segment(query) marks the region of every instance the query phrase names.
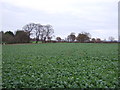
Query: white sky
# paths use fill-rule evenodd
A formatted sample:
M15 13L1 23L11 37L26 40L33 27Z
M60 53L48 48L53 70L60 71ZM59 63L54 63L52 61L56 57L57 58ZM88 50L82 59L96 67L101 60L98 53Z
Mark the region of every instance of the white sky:
M10 30L14 32L15 31L18 29L22 29L23 26L27 24L32 22L36 23L45 24L50 24L53 26L55 34L54 32L55 37L59 36L63 38L63 39L72 32L75 32L77 36L77 34L83 31L88 32L93 36L91 37L97 37L103 39L108 39L109 36L113 36L116 40L118 37L118 1L120 0L1 0L2 18L2 29L3 31L7 31Z

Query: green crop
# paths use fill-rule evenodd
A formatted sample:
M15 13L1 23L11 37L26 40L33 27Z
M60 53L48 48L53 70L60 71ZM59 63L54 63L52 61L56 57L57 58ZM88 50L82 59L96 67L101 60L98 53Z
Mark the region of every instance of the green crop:
M94 44L82 43L84 44L78 43L47 43L49 44L44 44L24 45L3 45L2 66L3 67L2 72L3 88L115 88L119 86L118 81L118 45L116 44Z

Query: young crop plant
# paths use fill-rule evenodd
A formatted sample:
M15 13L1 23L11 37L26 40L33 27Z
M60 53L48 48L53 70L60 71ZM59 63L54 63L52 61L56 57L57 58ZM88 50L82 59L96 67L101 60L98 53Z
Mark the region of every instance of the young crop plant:
M3 46L2 65L3 69L2 70L2 87L5 88L117 88L119 87L118 78L118 70L119 72L118 63L118 48L117 44L100 44L80 43L47 43L49 44L44 44L24 45L5 45Z

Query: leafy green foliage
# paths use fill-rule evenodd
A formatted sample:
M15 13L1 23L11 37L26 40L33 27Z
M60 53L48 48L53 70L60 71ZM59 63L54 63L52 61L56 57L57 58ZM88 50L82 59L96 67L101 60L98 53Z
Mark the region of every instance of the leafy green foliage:
M3 87L6 88L18 88L22 87L27 88L113 88L118 87L118 50L117 52L118 47L117 44L89 44L81 43L83 44L77 43L50 43L48 44L27 45L4 45L3 48L3 62L2 60L3 68L3 72L2 76L3 80Z

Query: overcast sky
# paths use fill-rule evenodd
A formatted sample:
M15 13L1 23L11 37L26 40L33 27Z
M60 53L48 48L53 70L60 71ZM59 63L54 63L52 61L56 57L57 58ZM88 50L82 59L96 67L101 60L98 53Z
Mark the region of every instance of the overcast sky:
M22 29L23 26L30 23L50 24L53 26L55 34L54 32L55 37L59 36L63 38L63 39L68 36L71 32L75 32L77 36L79 32L88 32L95 38L108 39L109 36L113 36L116 40L118 37L118 1L120 0L1 0L0 3L1 1L2 18L2 29L3 31L7 31L10 30L14 32L18 29Z

